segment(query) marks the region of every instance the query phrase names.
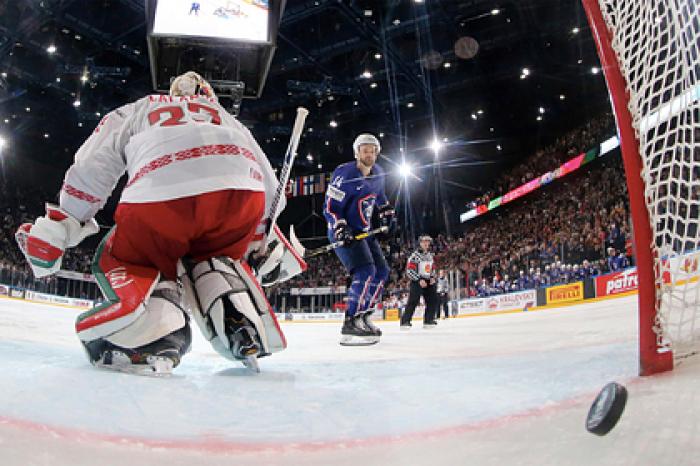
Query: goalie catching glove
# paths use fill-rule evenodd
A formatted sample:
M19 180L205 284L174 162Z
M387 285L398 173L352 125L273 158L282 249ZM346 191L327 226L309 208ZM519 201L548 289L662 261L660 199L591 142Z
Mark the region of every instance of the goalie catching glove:
M25 223L20 226L15 235L16 240L22 252L25 256L36 278L46 277L55 273L60 269L64 252L68 248L77 246L86 237L99 232L99 227L94 218L83 224L58 206L51 204L46 204L46 216L39 217L33 224Z

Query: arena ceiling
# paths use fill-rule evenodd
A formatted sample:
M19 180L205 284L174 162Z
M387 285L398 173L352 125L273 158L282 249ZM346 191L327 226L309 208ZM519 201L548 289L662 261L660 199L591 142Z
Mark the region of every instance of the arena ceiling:
M326 171L351 157L351 141L358 132L369 131L381 136L387 166L404 158L423 169L422 181L433 179L435 156L429 145L436 138L444 145L438 155L445 196L462 200L474 197L499 170L522 159L563 132L608 107L607 94L587 22L578 0L423 0L287 0L280 28L277 48L261 99L244 101L240 118L249 125L273 161L281 159L295 108L302 104L311 110L297 168L298 174ZM143 0L0 0L0 131L17 158L29 157L66 169L73 154L105 112L152 91L146 44L146 30Z

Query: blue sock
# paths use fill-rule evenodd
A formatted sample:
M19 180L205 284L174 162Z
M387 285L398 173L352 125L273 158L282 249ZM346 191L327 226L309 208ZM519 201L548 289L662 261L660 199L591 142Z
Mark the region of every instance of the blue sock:
M369 300L369 289L376 270L374 264L364 264L357 267L352 271L352 282L348 291L348 297L346 315L348 317L354 316L358 310L361 310L364 302Z
M381 302L384 285L389 274L389 269L384 267L377 268L368 290L368 297L361 309L364 311L374 307Z

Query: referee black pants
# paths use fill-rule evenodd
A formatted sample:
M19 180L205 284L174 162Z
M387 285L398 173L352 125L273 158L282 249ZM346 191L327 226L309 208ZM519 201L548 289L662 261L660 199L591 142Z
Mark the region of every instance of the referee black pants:
M401 319L401 325L410 324L412 318L416 307L419 303L421 295L424 299L425 306L424 319L424 323L434 321L438 305L438 297L435 285L428 284L428 286L424 288L420 286L419 281L412 281L410 286L409 295L406 307Z

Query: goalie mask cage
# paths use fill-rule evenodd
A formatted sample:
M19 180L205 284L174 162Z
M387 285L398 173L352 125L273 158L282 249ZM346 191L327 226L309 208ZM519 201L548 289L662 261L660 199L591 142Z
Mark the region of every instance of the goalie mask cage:
M672 369L675 361L697 352L700 345L700 286L698 282L700 254L700 89L698 81L700 74L700 3L696 0L582 0L596 44L616 118L628 188L639 280L639 331L640 375L648 375Z

